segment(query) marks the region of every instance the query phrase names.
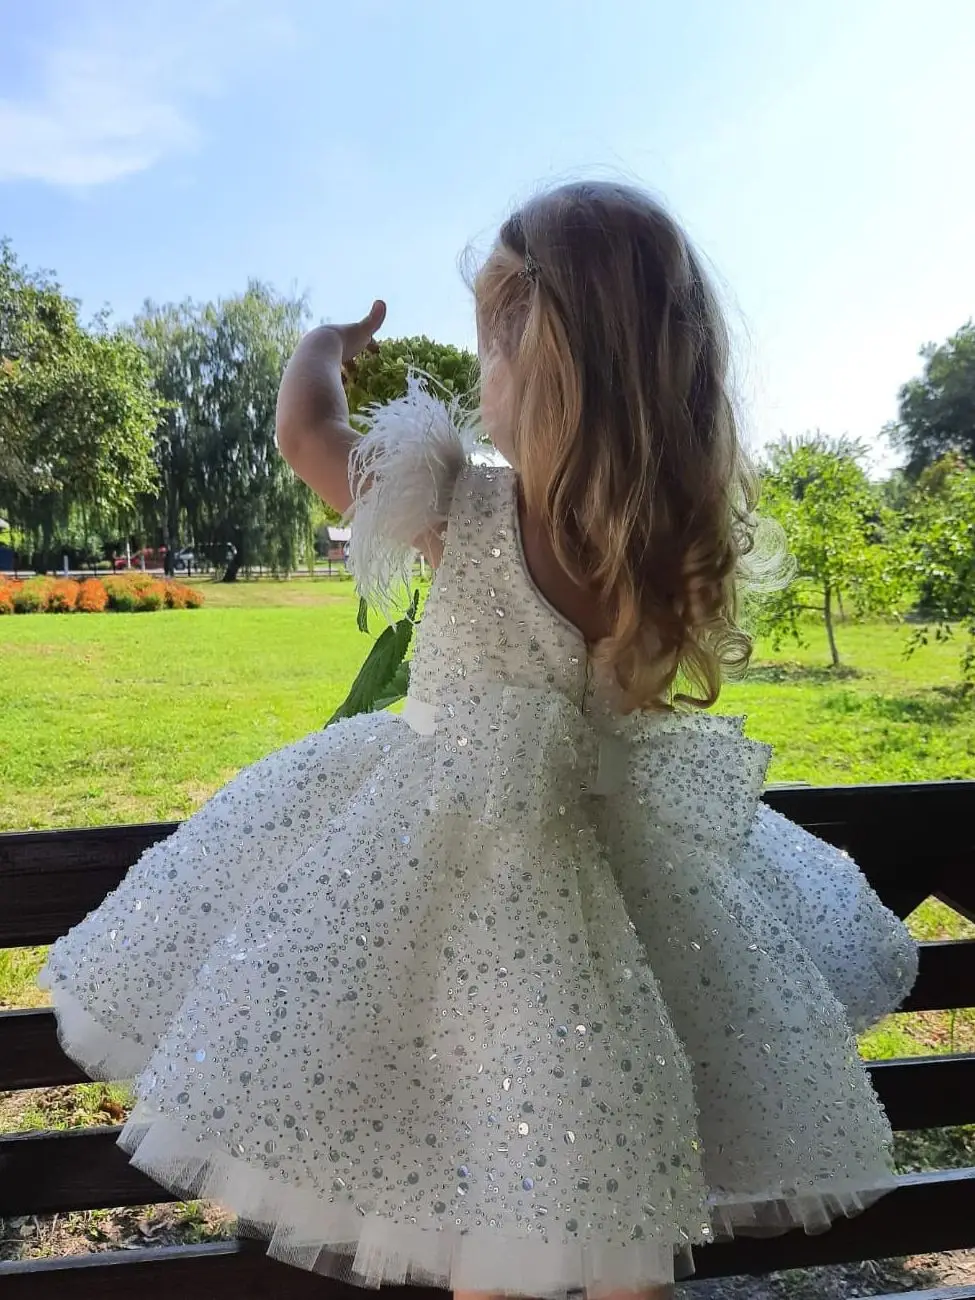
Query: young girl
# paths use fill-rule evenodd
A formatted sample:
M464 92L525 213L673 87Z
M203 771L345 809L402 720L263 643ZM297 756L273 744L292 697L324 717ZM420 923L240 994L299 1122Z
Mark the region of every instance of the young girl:
M171 1189L222 1201L266 1236L273 1257L370 1284L429 1280L466 1292L561 1296L571 1291L667 1294L692 1245L739 1232L818 1229L860 1209L890 1186L889 1129L857 1055L854 1032L899 1004L916 974L914 945L849 860L759 804L769 750L743 736L740 721L694 711L716 701L724 674L744 667L751 647L735 616L754 531L751 488L726 389L726 334L700 262L675 222L646 196L618 185L576 184L543 195L506 222L475 284L484 427L512 469L473 464L454 413L414 383L361 440L350 428L341 372L383 323L382 303L357 325L316 329L301 342L282 383L278 417L281 451L334 508L355 510L353 564L365 594L381 598L413 545L439 567L423 615L404 714L356 717L280 751L245 771L172 837L149 851L112 896L53 949L47 971L67 1051L93 1075L136 1078L137 1106L120 1139L135 1164Z

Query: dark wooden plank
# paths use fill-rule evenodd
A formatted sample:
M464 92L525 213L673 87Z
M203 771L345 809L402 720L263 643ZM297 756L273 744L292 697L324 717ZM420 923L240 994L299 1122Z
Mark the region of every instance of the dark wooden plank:
M360 1300L361 1290L270 1262L257 1242L226 1242L194 1247L147 1249L63 1259L0 1264L0 1282L5 1300L131 1300L170 1300L175 1293L189 1300L305 1300L315 1295L333 1300ZM839 1221L829 1232L811 1237L797 1231L780 1237L739 1240L694 1251L698 1278L764 1273L781 1269L975 1247L975 1169L902 1178L898 1188L856 1219ZM442 1292L417 1288L389 1288L388 1300L440 1300Z
M774 787L764 792L763 799L770 806L817 833L820 827L868 825L888 839L892 839L890 827L909 831L914 842L920 844L928 840L928 847L938 851L939 844L958 850L972 849L972 830L968 820L975 796L975 782L952 780L909 783L877 783L828 786ZM939 834L932 836L933 826L938 826Z
M142 1204L175 1199L130 1165L127 1156L115 1145L119 1129L108 1127L53 1133L27 1133L0 1138L0 1217ZM869 1067L871 1078L896 1130L951 1126L975 1121L975 1054L874 1063Z
M927 1057L871 1063L868 1068L873 1083L889 1117L892 1128L899 1131L946 1127L975 1122L975 1054L958 1054L939 1057Z
M975 782L950 782L822 787L767 791L763 797L767 803L827 841L845 849L856 860L889 907L906 917L927 895L938 892L943 882L966 881L969 900L975 861Z
M871 1297L871 1300L972 1300L975 1296L975 1286L958 1286L919 1291L903 1292Z
M53 1012L45 1009L0 1012L0 1091L68 1084L84 1081L84 1076L62 1052L58 1040ZM901 1010L913 1011L975 1006L975 940L959 940L921 944L919 979Z
M950 940L920 944L920 961L918 978L912 991L901 1007L902 1011L954 1009L975 1006L975 940Z
M175 831L173 822L134 826L102 827L63 831L43 831L0 834L0 894L5 902L0 919L0 948L50 943L78 922L114 888L146 848Z
M229 1241L198 1246L145 1249L0 1265L0 1286L5 1300L139 1300L227 1300L360 1300L369 1293L355 1286L271 1261L257 1244ZM417 1287L384 1287L383 1300L446 1300L447 1292Z
M907 1176L899 1180L897 1188L860 1216L835 1223L828 1232L811 1236L799 1231L772 1238L744 1238L696 1251L697 1275L702 1278L743 1274L762 1274L781 1269L963 1249L975 1247L975 1168Z
M975 921L975 865L969 859L967 863L963 861L958 862L953 869L944 870L940 873L938 894L947 905L951 906L970 921ZM975 819L975 798L969 804L968 817Z
M58 1039L55 1017L49 1009L0 1011L0 1092L28 1088L55 1086L85 1082L88 1076L63 1053Z
M870 1300L972 1300L975 1296L975 1285L969 1286L946 1287L920 1291L902 1292L871 1297Z
M772 789L763 796L767 803L824 838L849 850L884 897L905 914L929 892L960 890L959 902L975 911L970 882L975 861L975 782L931 782L914 784ZM173 833L172 822L146 825L0 834L0 885L6 905L0 920L0 947L50 943L99 903L146 847Z
M68 1210L84 1210L156 1203L177 1199L130 1165L127 1156L116 1145L119 1128L107 1127L52 1133L17 1134L0 1139L0 1218L30 1213L42 1214Z

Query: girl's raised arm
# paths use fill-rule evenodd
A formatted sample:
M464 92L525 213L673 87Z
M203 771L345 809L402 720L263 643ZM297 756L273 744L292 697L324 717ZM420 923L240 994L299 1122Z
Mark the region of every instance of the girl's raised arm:
M279 449L297 474L331 507L344 515L354 500L349 483L349 457L358 439L349 422L349 409L342 381L342 367L362 351L375 347L373 337L385 319L386 305L378 300L364 319L354 324L321 326L304 335L284 372L277 403L276 428Z

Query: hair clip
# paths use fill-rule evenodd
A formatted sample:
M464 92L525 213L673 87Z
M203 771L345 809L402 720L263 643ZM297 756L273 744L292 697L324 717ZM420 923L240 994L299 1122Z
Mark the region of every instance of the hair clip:
M526 251L524 268L521 274L532 283L536 283L539 279L540 275L540 266L530 252Z

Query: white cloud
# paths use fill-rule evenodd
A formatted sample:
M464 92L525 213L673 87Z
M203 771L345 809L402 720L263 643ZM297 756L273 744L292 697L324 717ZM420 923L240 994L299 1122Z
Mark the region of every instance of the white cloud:
M260 0L155 0L131 7L122 0L97 0L87 6L80 21L74 8L64 29L46 34L46 41L33 62L25 50L33 89L19 98L0 97L0 181L31 180L66 186L102 185L151 167L165 156L193 149L202 138L195 114L201 100L219 95L231 77L290 40L292 33L282 5Z

